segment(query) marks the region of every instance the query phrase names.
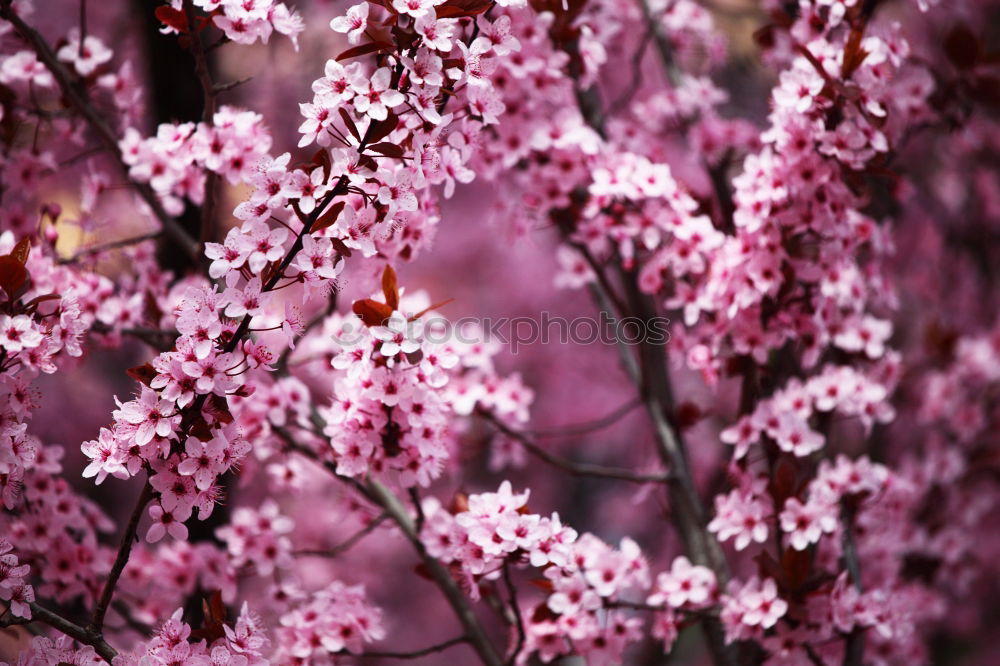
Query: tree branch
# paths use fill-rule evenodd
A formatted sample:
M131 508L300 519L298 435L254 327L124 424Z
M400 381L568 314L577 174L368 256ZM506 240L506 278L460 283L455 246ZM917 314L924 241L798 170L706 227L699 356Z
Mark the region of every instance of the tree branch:
M110 664L118 652L99 635L95 635L88 630L76 624L36 603L32 602L30 606L32 613L32 619L18 618L13 618L9 620L0 620L0 627L5 627L17 625L25 625L37 622L43 623L85 645L93 647L97 654Z
M490 641L474 613L465 594L461 589L448 568L435 558L428 554L416 530L415 524L409 513L396 496L387 488L379 482L373 480L364 485L372 496L382 506L413 546L427 571L449 603L466 632L468 640L486 666L503 666L504 662Z
M509 563L505 561L503 567L503 580L508 593L511 608L517 633L517 641L511 654L507 660L510 665L517 663L517 659L525 644L526 640L526 634L523 619L517 599L517 593L510 574Z
M119 579L128 561L133 544L137 537L138 526L146 506L153 496L153 489L147 480L142 488L123 535L115 561L110 571L86 632L98 637L102 633L105 616L114 594Z
M847 502L842 502L841 515L841 521L843 525L842 538L842 548L845 567L851 577L854 587L860 594L863 590L860 568L860 563L853 534L854 510ZM856 626L847 637L845 641L845 652L843 660L843 666L863 666L865 645L865 629Z
M207 54L201 39L201 33L194 29L196 22L195 8L191 0L184 0L183 5L188 24L192 28L187 37L195 63L195 72L203 92L203 107L202 120L205 124L213 125L218 91L211 76ZM208 169L204 186L204 196L201 208L201 221L199 239L202 243L214 240L214 213L218 174Z

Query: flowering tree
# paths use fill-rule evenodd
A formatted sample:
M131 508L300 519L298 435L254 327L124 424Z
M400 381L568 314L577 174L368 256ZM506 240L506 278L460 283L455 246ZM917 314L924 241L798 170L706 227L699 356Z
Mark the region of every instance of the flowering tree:
M716 664L840 664L997 663L987 626L997 612L1000 333L997 320L1000 61L995 45L1000 3L978 0L498 0L372 0L351 5L263 0L174 0L125 8L84 0L0 0L0 656L12 664L166 664L487 663L661 664L667 656ZM533 318L515 320L511 354L487 319L544 311L571 340L555 345ZM603 333L585 346L579 322Z

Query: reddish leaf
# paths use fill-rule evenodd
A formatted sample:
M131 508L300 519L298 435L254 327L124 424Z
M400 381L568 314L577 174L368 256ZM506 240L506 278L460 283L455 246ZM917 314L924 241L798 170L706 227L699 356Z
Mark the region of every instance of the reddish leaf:
M203 621L202 627L191 632L191 636L198 639L204 639L211 643L225 636L224 629L226 614L220 591L212 591L210 597L202 599Z
M342 200L335 203L318 219L312 228L313 232L325 229L335 224L345 206L346 202Z
M376 301L372 299L363 299L353 303L352 307L352 311L360 317L365 325L370 327L382 325L392 314L392 308L385 304Z
M312 158L312 163L323 168L324 180L329 180L332 168L332 164L329 153L326 149L321 148L315 152Z
M371 150L391 158L402 158L404 154L402 148L395 144L387 142L382 142L367 147Z
M145 364L131 368L126 371L129 377L149 386L152 380L156 377L158 373L149 362Z
M203 416L199 415L192 425L188 433L200 441L205 442L211 441L214 437L214 433Z
M161 23L182 33L188 32L188 25L187 18L184 12L169 6L164 5L156 8L155 15Z
M758 565L759 571L759 575L763 578L772 578L780 584L783 580L783 570L779 564L768 551L763 551L753 558Z
M370 144L379 142L395 130L398 124L398 118L393 112L389 111L385 120L377 121L371 125L366 133L367 142Z
M469 510L468 495L463 492L456 492L449 503L448 510L452 515L456 515L465 512Z
M393 310L398 309L399 302L398 285L397 277L393 268L387 264L383 272L382 279L382 289L387 305Z
M359 45L346 50L337 56L335 60L340 61L384 50L388 51L394 49L394 45L388 42L379 41L375 41Z
M492 0L446 0L448 1L436 6L435 9L437 18L448 18L469 17L484 13L493 5Z
M331 242L334 248L341 256L348 257L352 256L352 252L350 248L346 246L342 240L338 238L330 238Z
M14 300L28 279L28 273L23 264L11 255L0 256L0 286L7 294L10 299Z
M338 111L347 129L355 138L360 144L361 140L361 137L354 121L344 107L339 107Z
M788 587L793 591L801 589L809 575L811 564L811 553L807 550L798 551L792 548L787 548L782 556L782 566Z
M219 421L226 424L232 423L234 418L229 409L228 402L225 397L215 394L211 394L210 402L212 409L212 415Z
M959 69L970 69L976 65L982 56L980 41L972 31L965 25L958 25L950 30L944 41L944 49L950 61Z
M16 244L11 252L10 256L19 262L22 266L25 265L29 255L31 246L29 238L24 238Z
M550 593L554 591L554 584L550 580L542 578L534 578L529 580L529 583L538 588L546 592Z
M144 295L143 303L144 319L155 327L157 326L163 315L163 313L159 306L153 293L148 289Z
M769 490L777 505L783 506L786 499L794 495L796 487L796 467L791 456L783 455L777 462L770 485Z

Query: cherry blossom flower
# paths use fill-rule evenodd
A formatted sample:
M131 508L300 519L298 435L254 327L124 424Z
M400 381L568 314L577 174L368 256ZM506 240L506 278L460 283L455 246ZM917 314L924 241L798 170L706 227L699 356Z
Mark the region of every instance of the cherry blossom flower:
M357 44L366 28L369 14L369 7L367 3L363 2L352 6L348 9L345 15L336 17L330 21L330 28L334 31L347 34L350 44Z

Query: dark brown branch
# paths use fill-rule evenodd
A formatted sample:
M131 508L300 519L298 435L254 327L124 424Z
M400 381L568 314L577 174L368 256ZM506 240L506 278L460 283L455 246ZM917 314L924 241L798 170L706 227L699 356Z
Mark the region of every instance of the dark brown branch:
M10 22L18 32L32 47L38 58L46 67L58 84L63 95L84 119L109 151L126 174L128 170L123 161L117 138L100 113L91 104L84 90L77 87L71 75L59 60L45 39L33 28L24 22L12 8L10 0L1 0L0 5L0 17ZM128 179L129 184L148 206L161 225L164 232L188 255L197 262L200 257L200 246L166 211L155 193L149 185Z
M511 665L515 664L526 642L526 634L523 620L517 597L516 588L513 583L510 573L509 564L505 561L503 567L503 579L509 597L509 601L517 633L517 641L513 650L508 659L508 663Z
M858 593L863 591L860 568L860 563L853 534L854 510L847 502L842 502L841 521L843 525L842 534L842 547L844 564ZM845 651L843 661L843 666L863 666L865 645L865 629L856 626L845 640Z
M118 652L101 637L36 603L29 603L33 617L29 619L12 617L6 620L0 620L0 627L5 627L17 625L26 625L38 622L45 624L77 641L82 644L93 647L97 654L110 664Z
M109 573L87 630L91 635L100 636L102 632L105 616L114 594L119 579L127 563L134 543L137 537L138 526L146 506L153 497L153 489L147 480L142 488L123 535L113 566Z
M208 59L201 37L201 33L195 30L196 20L196 12L192 0L184 0L183 5L188 24L192 29L187 36L190 49L195 61L195 72L203 93L203 102L202 123L213 125L218 91L210 74ZM201 221L199 239L202 243L214 240L214 218L216 193L219 177L214 171L208 170L206 176L204 187L204 196L201 208Z

